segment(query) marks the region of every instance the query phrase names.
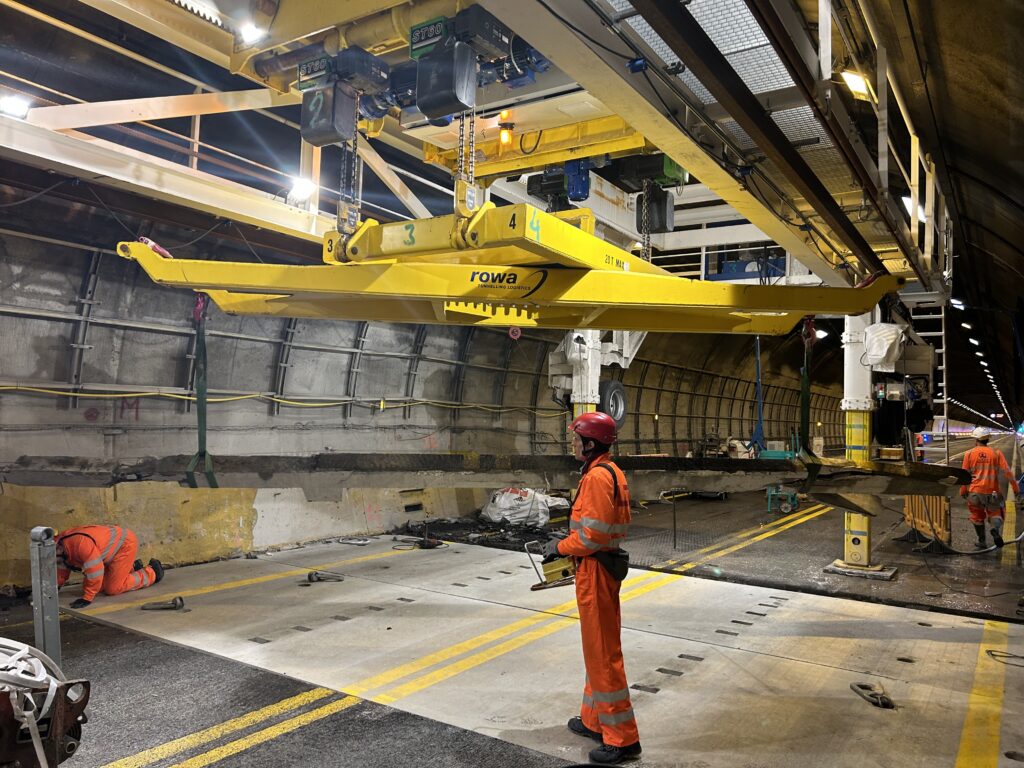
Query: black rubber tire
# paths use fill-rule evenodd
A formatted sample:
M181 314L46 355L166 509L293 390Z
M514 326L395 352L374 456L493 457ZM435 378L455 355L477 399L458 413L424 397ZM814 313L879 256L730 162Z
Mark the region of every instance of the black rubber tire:
M599 383L599 402L596 410L607 414L613 418L617 429L621 429L627 419L626 395L625 388L621 382L616 380L607 380Z

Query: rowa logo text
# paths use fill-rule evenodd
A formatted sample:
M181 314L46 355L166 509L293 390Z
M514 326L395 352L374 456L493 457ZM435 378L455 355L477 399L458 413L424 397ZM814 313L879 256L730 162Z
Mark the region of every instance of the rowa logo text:
M471 271L470 281L482 284L499 284L516 285L518 282L518 274L514 272L501 272Z

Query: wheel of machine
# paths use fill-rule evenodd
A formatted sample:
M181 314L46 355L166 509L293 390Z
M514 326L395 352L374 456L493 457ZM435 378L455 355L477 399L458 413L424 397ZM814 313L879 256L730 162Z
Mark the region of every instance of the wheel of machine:
M790 502L786 501L782 501L779 506L779 510L781 514L789 514L794 511L793 506Z
M612 380L599 382L599 401L597 410L607 414L613 418L617 428L621 429L626 419L626 395L624 386L620 381Z

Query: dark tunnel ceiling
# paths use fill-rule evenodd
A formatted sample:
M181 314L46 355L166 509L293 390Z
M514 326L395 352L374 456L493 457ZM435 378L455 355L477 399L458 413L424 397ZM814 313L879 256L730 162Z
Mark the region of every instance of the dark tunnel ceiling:
M954 295L970 305L961 313L951 312L947 373L951 394L986 413L1002 411L959 322L969 321L979 333L1015 418L1021 418L1022 351L1013 326L1024 327L1024 116L1024 46L1024 3L982 0L969 4L878 0L864 0L877 19L897 82L907 99L924 148L933 152L944 188L951 191L958 216ZM180 80L129 61L84 40L5 7L0 9L0 69L89 101L191 92ZM32 7L225 90L249 88L252 84L188 53L73 0L35 0ZM204 118L204 139L268 165L292 171L297 165L293 130L253 112ZM207 226L201 214L171 210L148 201L127 204L119 210L194 229ZM390 162L442 183L447 175L379 143L375 147ZM81 203L86 198L70 189L61 191L73 203L63 215L65 224L83 230L94 213ZM26 169L4 168L0 180L18 188L39 188L40 179ZM389 191L368 176L367 198L389 208L402 210ZM450 199L425 187L412 186L434 213L448 212ZM247 231L249 239L286 254L290 248L270 235ZM800 0L801 9L810 23L816 22L817 2ZM109 140L129 143L136 138L109 129L97 132ZM278 108L276 112L294 121L296 108ZM245 181L273 193L272 181ZM327 155L324 178L331 178L332 159ZM292 258L316 256L291 248ZM225 240L240 245L234 232L225 232ZM165 121L166 126L181 131L183 122Z

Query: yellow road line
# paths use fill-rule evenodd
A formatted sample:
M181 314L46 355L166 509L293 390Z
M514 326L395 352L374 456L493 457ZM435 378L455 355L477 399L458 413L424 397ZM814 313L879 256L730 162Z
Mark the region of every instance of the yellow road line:
M140 768L171 757L227 735L250 727L266 720L338 693L327 688L316 688L229 720L208 728L168 742L111 763L106 764L103 768Z
M1008 497L1005 503L1005 516L1003 528L1003 533L1004 539L1011 539L1016 537L1017 533L1016 506L1016 498L1011 487L1008 491ZM1016 564L1016 545L1009 545L1004 547L1001 553L1001 564L1009 568L1013 568Z
M719 557L724 556L762 540L775 535L831 511L832 507L826 507L817 511L813 511L801 518L790 522L771 531L768 531L750 539L720 550L708 556L682 565L671 570L678 573L685 571L707 563Z
M417 692L536 640L576 623L578 612L574 610L570 616L557 619L548 624L443 667L372 698L375 702L389 704ZM791 521L784 526L711 554L704 558L680 567L675 571L682 572L748 546L826 512L832 508L825 508L818 511L806 512L804 518ZM619 602L626 602L678 580L676 573L663 574L621 594Z
M742 539L777 528L798 519L803 520L811 513L822 509L824 505L816 504L809 507L796 511L762 526L754 526L729 535L713 544L695 551L693 554L698 555L715 551L730 546L732 542L738 539ZM655 567L662 568L677 564L680 560L676 559L664 561Z
M577 623L578 613L574 599L556 606L543 613L526 618L440 650L412 662L344 687L348 693L370 691L504 637L545 621L548 623L422 675L369 698L378 703L389 704L425 689ZM351 695L338 702L333 702L250 735L171 767L176 768L202 768L346 708L361 700ZM647 571L623 584L625 590L620 596L620 602L626 602L679 580L679 575ZM683 571L746 547L830 510L825 508L818 511L802 511L802 517L749 539L713 553L698 561L686 564L676 570ZM570 611L569 615L551 616L565 611Z
M1004 693L1005 666L987 655L986 650L1006 650L1008 643L1008 626L1005 622L986 621L977 658L973 686L968 698L967 707L955 768L997 768L1000 756L1000 735Z
M463 642L452 645L416 660L352 684L342 686L345 692L357 695L361 695L455 657L550 619L556 614L574 614L577 602L573 599L512 623L481 634ZM657 577L659 573L646 571L624 583L632 586Z
M202 768L210 765L305 726L348 708L360 702L359 697L347 696L344 698L276 724L266 729L256 732L212 750L176 764L170 768Z
M182 597L190 597L249 586L297 576L304 576L311 570L323 570L365 562L400 554L407 550L389 550L384 552L310 566L306 568L291 569L262 576L221 583L174 593ZM155 599L149 598L126 602L111 603L80 611L84 615L99 615L137 607Z

